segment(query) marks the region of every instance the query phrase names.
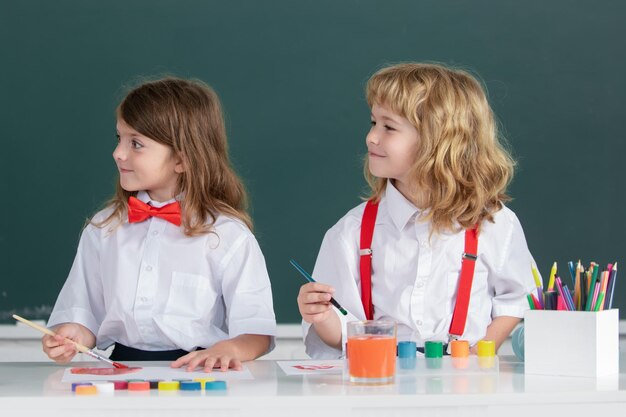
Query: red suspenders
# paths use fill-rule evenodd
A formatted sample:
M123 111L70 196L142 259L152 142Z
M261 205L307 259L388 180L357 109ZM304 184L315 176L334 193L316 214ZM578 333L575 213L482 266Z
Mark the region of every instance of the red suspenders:
M449 336L458 338L462 336L465 327L468 311L472 284L477 256L477 248L478 242L477 227L465 230L465 244L464 251L462 255L462 261L460 277L457 292L456 302L449 331Z
M471 229L467 229L465 233L465 246L462 258L462 264L456 302L449 331L450 338L456 338L461 337L465 327L469 305L472 284L477 256L477 248L478 242L477 227ZM362 219L360 239L360 265L361 287L361 297L366 317L369 321L373 319L374 313L371 296L371 264L372 254L371 245L378 208L378 204L367 201Z
M371 246L378 209L378 203L373 203L369 200L366 204L361 226L360 243L360 265L361 287L361 298L367 320L372 320L374 313L371 297L371 273L372 253Z

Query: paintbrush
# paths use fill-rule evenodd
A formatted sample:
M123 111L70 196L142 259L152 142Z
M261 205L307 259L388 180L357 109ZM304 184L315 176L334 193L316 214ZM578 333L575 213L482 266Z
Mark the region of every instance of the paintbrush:
M314 278L303 269L296 261L292 259L290 262L301 274L306 280L313 283L317 282ZM348 314L346 310L333 298L331 296L330 301L330 303L338 309L344 316Z
M64 338L71 343L76 347L79 352L84 353L94 358L107 363L116 368L120 369L124 368L128 368L128 366L111 360L98 354L91 349L83 345L68 338ZM34 329L38 330L43 333L52 336L56 336L56 333L49 329L34 323L15 314L11 316L17 320L25 324Z

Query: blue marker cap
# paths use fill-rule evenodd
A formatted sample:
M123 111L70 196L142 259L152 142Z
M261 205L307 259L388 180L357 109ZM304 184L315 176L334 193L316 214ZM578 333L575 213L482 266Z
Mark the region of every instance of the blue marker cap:
M210 390L226 390L227 386L226 385L226 381L220 380L216 380L218 381L207 381L205 384L205 390L209 391Z
M401 358L415 358L416 356L416 343L412 341L402 341L398 343L398 357Z
M201 382L197 381L186 380L180 382L180 390L185 391L199 391L203 388Z

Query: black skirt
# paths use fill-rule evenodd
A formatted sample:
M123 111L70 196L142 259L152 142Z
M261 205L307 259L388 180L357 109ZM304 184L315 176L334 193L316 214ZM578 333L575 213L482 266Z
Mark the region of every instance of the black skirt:
M114 349L110 356L110 360L123 362L124 361L172 361L189 353L189 352L181 349L164 351L149 351L128 347L119 343L115 343Z

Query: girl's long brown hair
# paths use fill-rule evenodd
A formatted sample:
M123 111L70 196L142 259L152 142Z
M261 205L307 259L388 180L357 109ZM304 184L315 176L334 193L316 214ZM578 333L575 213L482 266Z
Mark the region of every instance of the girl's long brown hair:
M501 143L493 113L480 83L467 72L448 68L438 64L405 63L384 68L373 75L367 83L366 94L369 105L379 104L408 119L418 131L419 142L410 174L412 192L418 195L418 190L426 195L427 206L422 219L431 222L431 232L451 231L470 228L486 220L493 221L493 216L510 197L506 193L506 189L512 178L515 162ZM370 199L378 202L384 193L387 179L375 177L370 173L366 159L364 172L371 189Z
M218 214L222 213L239 219L252 230L252 222L247 212L247 195L244 187L234 170L229 159L226 132L220 102L215 92L202 81L165 78L143 84L129 92L117 108L117 117L141 134L169 147L182 159L184 171L179 177L178 192L183 196L181 200L182 224L186 235L193 236L210 232ZM126 217L128 197L137 193L124 190L118 182L115 194L108 203L112 210L111 214L101 222L93 223L102 228L115 220L121 221Z

